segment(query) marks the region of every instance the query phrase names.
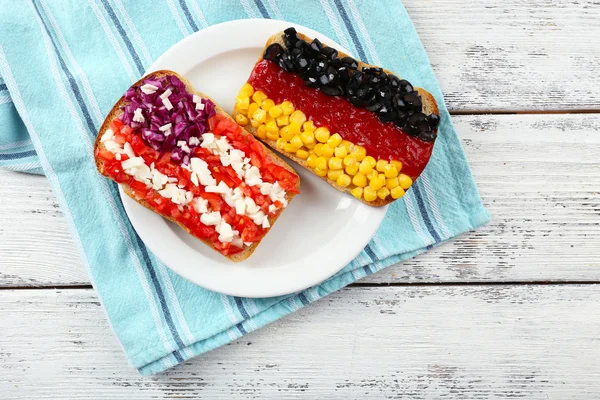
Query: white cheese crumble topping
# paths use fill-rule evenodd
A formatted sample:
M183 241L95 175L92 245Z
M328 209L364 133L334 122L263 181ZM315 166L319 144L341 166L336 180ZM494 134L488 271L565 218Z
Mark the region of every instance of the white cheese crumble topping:
M144 94L151 94L155 93L157 89L159 88L154 85L150 84L145 84L141 86L141 89Z
M244 243L237 232L226 222L222 218L218 211L209 212L209 202L201 197L194 197L193 193L179 186L177 178L167 176L156 169L153 162L150 166L145 164L145 160L141 157L137 157L131 146L128 142L121 147L114 139L114 132L109 129L102 135L101 140L107 149L116 154L117 159L121 159L121 154L126 154L129 158L121 163L124 172L157 191L162 196L169 199L183 212L185 206L193 207L200 215L201 222L209 226L215 226L215 230L219 233L219 241L240 247L253 245L253 243ZM262 194L267 196L273 201L279 201L283 206L287 206L286 193L277 182L273 183L263 182L259 169L251 165L249 160L241 150L234 149L224 136L217 139L212 133L202 134L202 144L197 137L190 138L190 143L210 150L213 154L218 155L223 166L231 166L238 176L249 186L257 186ZM218 193L228 205L235 209L236 214L248 216L255 224L266 229L271 226L268 215L264 213L251 197L245 195L241 187L230 188L222 181L217 183L205 161L194 156L188 165L181 166L191 172L191 180L194 185L204 185L206 193ZM191 151L185 141L178 141L177 145L185 151ZM159 128L162 132L171 132L172 124L166 124ZM272 203L268 209L268 214L274 214L278 208Z
M159 127L159 130L163 132L165 132L171 129L172 125L173 124L169 123Z
M111 129L107 129L101 138L101 142L104 143L108 141L112 141L114 138L114 133Z
M134 112L133 121L135 122L142 123L146 120L145 119L142 113L142 109L141 108L137 108Z
M202 102L202 98L199 96L195 94L193 96L193 101L195 104L195 106L196 110L200 110L200 111L204 110L205 106Z
M172 93L171 89L170 88L166 90L160 95L160 98L164 100L165 99L169 97Z
M121 165L125 173L132 176L137 180L144 183L149 186L151 186L152 173L149 166L145 164L143 157L134 157L129 157L129 159L121 162Z
M221 220L221 214L217 211L213 211L215 212L208 212L201 215L200 221L204 224L208 226L215 226L219 224Z
M164 189L157 191L162 196L171 199L172 202L179 205L185 205L192 200L189 196L186 196L186 191L180 188L176 185L171 183L167 183Z
M191 149L190 149L185 141L178 141L177 144L177 146L181 148L184 152L189 153L191 152Z
M161 96L161 99L163 103L167 110L169 110L173 109L173 106L169 99L167 97L163 98Z
M208 201L201 197L197 197L195 203L194 202L194 207L197 212L201 214L208 212Z

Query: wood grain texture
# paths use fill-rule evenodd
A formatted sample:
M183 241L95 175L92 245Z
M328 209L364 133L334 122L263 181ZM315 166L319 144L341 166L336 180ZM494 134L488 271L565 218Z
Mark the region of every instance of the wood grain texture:
M497 398L554 399L597 399L600 395L600 348L597 344L600 325L596 317L600 300L600 285L579 285L353 288L333 295L244 338L155 377L141 377L129 367L92 290L0 290L0 320L9 321L0 337L1 393L9 399L64 399L99 398L157 399L177 398L236 399L240 398L305 399L493 399Z
M526 115L458 116L453 118L462 140L484 202L492 214L492 224L462 236L410 261L389 268L364 280L373 283L424 282L535 281L600 281L600 119L595 115L578 114L574 115ZM5 188L0 195L0 252L6 257L0 257L0 286L43 286L88 284L87 276L45 178L0 171L0 184Z
M0 285L33 286L45 286L50 283L60 285L68 282L74 284L89 283L83 264L73 241L64 217L45 177L11 172L0 168L0 184L3 189L0 194Z
M431 0L427 1L403 0L404 4L422 40L446 98L449 108L456 111L503 110L531 110L600 109L600 87L597 67L600 63L600 8L596 0L531 0L527 1L513 0Z

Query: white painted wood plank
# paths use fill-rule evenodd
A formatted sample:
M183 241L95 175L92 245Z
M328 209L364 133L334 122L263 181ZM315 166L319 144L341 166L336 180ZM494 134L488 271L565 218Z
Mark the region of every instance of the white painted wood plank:
M425 46L450 108L454 110L479 110L600 109L600 87L597 67L600 63L600 8L595 0L574 1L556 0L428 0L403 0L404 4Z
M68 283L89 283L80 257L71 237L65 220L45 177L12 172L0 169L0 185L3 189L0 193L0 284L8 283L19 286L43 286L49 283L58 285Z
M489 226L462 236L406 263L389 268L369 278L364 282L432 282L600 280L600 120L597 115L497 115L493 116L458 116L453 118L462 139L484 202L490 209L493 219ZM14 286L88 284L82 264L45 179L0 170L0 185L5 188L0 195L0 285Z
M597 317L600 300L600 285L470 286L367 288L346 289L244 338L155 377L142 377L130 368L106 321L92 290L0 290L0 320L4 321L0 338L0 363L2 367L0 397L14 399L40 399L123 398L132 399L165 398L364 399L494 399L498 398L555 399L596 399L600 397L600 348L597 344L600 327Z

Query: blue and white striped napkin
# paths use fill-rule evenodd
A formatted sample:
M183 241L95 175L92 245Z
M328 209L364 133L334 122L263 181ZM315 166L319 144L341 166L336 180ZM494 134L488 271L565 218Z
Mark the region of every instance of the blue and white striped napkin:
M270 0L213 1L209 0L168 0L157 2L126 0L67 0L59 2L44 0L25 0L9 7L0 7L0 123L0 166L13 170L45 174L50 182L114 330L132 365L144 374L153 374L236 339L376 271L425 251L436 244L486 223L490 219L480 200L467 163L424 50L403 6L396 0L378 1L376 6L368 0L305 0L301 2ZM403 200L393 203L383 224L371 242L357 258L339 273L321 284L294 295L276 298L250 299L225 296L197 287L171 272L148 251L128 222L115 185L99 175L95 170L92 150L94 138L105 116L119 97L159 55L185 36L212 24L242 18L274 18L292 21L322 32L357 54L361 59L397 72L416 85L427 88L436 98L440 107L442 124L431 162Z

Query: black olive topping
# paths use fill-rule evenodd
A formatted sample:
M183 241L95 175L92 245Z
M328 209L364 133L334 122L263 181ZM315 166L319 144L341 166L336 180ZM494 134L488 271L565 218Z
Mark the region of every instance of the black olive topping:
M277 43L273 43L267 47L264 53L263 58L270 60L272 60L280 53L284 51L281 45Z
M330 59L336 59L338 54L338 51L335 49L331 47L324 47L323 49L322 47L321 53L325 56Z
M343 96L354 106L376 113L379 120L385 123L391 122L408 134L424 141L434 141L441 118L436 114L425 115L420 95L409 82L394 75L386 73L382 68L374 67L359 69L357 60L351 57L338 58L338 50L325 46L316 38L310 43L301 39L294 28L290 27L284 31L283 39L286 49L276 42L266 47L263 58L274 62L285 71L298 74L308 86L320 90L328 96Z

